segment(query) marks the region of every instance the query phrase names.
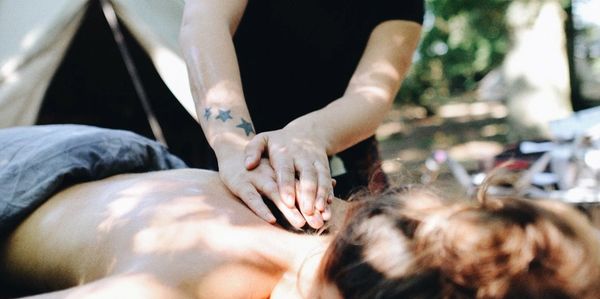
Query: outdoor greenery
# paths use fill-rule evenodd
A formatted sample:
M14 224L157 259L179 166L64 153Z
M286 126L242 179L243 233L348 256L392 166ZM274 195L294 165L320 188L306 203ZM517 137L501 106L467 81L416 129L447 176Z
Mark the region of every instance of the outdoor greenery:
M506 9L511 2L506 0L426 0L427 10L424 26L423 39L411 72L405 82L399 96L400 101L409 101L430 107L434 107L445 102L451 97L474 89L477 82L491 70L499 65L508 49L509 43L508 31L505 20Z
M426 0L427 10L424 23L423 38L410 73L406 79L398 97L400 103L411 102L430 108L434 108L457 96L461 96L475 89L478 81L484 77L487 73L501 64L510 47L509 29L506 20L507 9L513 0ZM575 31L567 26L567 37L570 43L577 37L580 45L585 38L589 48L597 49L597 44L585 36L599 33L598 25L583 24L575 24ZM543 3L545 1L558 1L571 19L572 6L592 0L517 0L523 2ZM584 81L592 77L595 81L598 76L585 73ZM580 82L570 82L575 85Z

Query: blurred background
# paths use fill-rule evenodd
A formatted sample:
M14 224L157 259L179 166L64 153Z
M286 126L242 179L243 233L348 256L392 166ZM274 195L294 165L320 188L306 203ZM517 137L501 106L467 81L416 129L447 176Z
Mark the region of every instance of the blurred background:
M422 42L414 58L414 64L398 96L395 107L377 133L384 159L384 170L393 175L406 176L421 169L424 161L437 149L444 149L469 170L478 169L509 144L519 141L550 138L549 122L600 104L600 0L428 0ZM152 138L162 138L174 153L182 157L192 166L203 165L206 147L200 128L194 119L184 66L178 51L177 40L178 23L181 17L182 0L112 1L109 7L96 0L0 0L0 127L31 124L78 123L131 130Z
M523 140L538 140L551 138L548 126L550 121L567 117L573 112L600 105L600 0L549 1L457 0L428 0L422 41L412 69L399 94L396 107L378 133L386 159L384 169L401 177L411 176L423 169L423 163L435 149L444 149L471 172L481 168L510 144Z

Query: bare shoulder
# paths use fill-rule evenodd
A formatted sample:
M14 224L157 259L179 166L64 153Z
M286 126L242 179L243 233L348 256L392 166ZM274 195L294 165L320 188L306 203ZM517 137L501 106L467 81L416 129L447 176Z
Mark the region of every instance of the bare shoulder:
M102 194L108 195L125 190L129 190L133 189L137 190L137 194L145 193L162 194L166 192L171 191L181 195L186 194L218 194L221 196L227 196L229 192L222 182L217 172L207 170L206 169L181 169L149 172L143 173L133 173L117 175L100 180L76 185L65 190L63 193L84 192L88 193L94 190L102 190Z
M99 279L108 274L124 273L135 265L151 272L162 273L170 267L186 267L185 263L173 264L171 257L175 254L194 257L194 275L184 277L195 283L212 269L228 261L223 253L231 247L231 240L237 240L244 231L241 227L269 227L224 188L217 173L205 170L182 169L133 174L123 174L92 182L75 185L57 193L20 224L6 243L4 255L0 253L0 263L4 264L4 270L21 281L27 281L32 285L45 285L58 289ZM148 256L161 257L148 263Z
M183 169L166 170L140 173L134 173L117 175L104 180L139 179L159 179L181 181L194 181L209 185L221 182L218 173L214 171L202 169L187 168Z

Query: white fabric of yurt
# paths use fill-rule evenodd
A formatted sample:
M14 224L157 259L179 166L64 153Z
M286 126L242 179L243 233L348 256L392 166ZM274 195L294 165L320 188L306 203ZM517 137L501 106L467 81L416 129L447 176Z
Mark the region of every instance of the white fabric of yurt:
M0 0L0 128L22 125L30 125L34 123L45 92L51 80L64 56L69 44L80 25L89 0ZM185 64L182 59L178 43L178 32L185 0L112 0L116 13L148 53L162 78L173 93L190 114L195 117L195 111L190 91Z

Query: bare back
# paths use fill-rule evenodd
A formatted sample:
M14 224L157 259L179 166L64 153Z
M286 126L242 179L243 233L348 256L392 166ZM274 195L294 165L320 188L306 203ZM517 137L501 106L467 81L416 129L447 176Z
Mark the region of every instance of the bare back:
M268 246L272 250L284 251L285 237L294 235L263 222L226 190L216 173L199 170L186 169L136 174L119 175L95 182L76 185L55 195L23 222L12 235L0 260L15 281L27 281L38 290L47 291L79 285L109 276L144 273L194 297L237 297L235 292L244 291L244 297L256 298L267 297L277 280L276 273L281 266L275 258L264 259L264 254L256 254L270 239L284 240Z

